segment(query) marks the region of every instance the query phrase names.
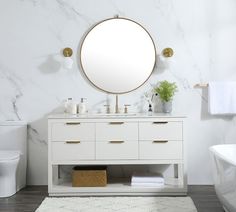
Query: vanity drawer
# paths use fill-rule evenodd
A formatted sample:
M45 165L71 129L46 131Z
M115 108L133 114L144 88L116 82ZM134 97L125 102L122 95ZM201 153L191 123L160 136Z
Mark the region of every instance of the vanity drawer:
M138 140L138 123L126 122L119 121L115 121L113 122L97 123L96 126L96 139L97 141L112 140Z
M155 140L159 139L168 140L181 140L183 139L182 130L182 122L177 122L159 121L156 121L152 122L140 122L139 125L139 139L142 140Z
M182 141L176 141L159 140L155 141L140 141L139 144L139 159L183 159L182 152Z
M57 141L76 140L91 141L95 141L95 124L93 123L89 123L71 122L65 122L61 123L53 123L52 126L51 130L53 131L51 133L52 137L52 141Z
M82 141L78 142L74 141L70 141L66 142L53 142L52 145L52 160L57 161L67 160L71 161L80 160L90 160L95 159L95 143L94 141L90 142L85 141L87 142Z
M96 159L104 160L109 159L114 160L133 159L138 159L138 141L107 141L103 142L97 142L96 145Z

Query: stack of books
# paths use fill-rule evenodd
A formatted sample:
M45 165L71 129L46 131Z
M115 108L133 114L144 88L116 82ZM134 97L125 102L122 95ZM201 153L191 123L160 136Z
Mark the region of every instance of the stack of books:
M160 187L164 186L164 179L162 175L158 173L155 173L148 172L144 173L135 173L132 175L131 182L131 186L149 187Z

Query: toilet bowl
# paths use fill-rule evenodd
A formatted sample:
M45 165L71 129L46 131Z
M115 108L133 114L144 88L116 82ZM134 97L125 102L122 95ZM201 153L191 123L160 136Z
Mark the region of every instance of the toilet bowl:
M20 158L20 153L19 151L15 151L1 150L0 153L0 197L7 197L11 196L15 194L17 190L16 177L17 169Z
M17 191L18 191L26 186L26 181L27 159L27 123L23 121L0 121L0 180L0 196L7 196L11 195L15 193L15 186ZM10 180L12 182L8 185ZM15 177L16 179L16 186L15 183Z

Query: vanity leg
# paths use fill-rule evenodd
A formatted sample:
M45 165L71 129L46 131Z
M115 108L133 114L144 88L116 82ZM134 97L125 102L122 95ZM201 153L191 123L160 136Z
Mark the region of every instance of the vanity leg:
M52 172L53 170L52 174L53 174L52 178L53 176L53 184L56 185L59 183L59 174L60 170L59 169L59 165L54 165L53 168Z
M179 185L184 185L184 169L183 164L174 164L174 179L175 177L178 184Z
M57 168L58 169L57 172L58 179L60 179L60 165L58 165Z
M178 164L174 164L174 178L178 178Z
M53 180L52 177L53 177L52 174L52 166L49 162L48 167L48 193L51 193L52 191Z
M184 185L184 168L183 164L178 164L178 179L179 185Z

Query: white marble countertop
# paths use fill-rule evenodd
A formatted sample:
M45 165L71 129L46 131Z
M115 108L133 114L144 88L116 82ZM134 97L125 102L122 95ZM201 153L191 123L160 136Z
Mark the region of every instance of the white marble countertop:
M64 119L83 118L87 119L92 118L90 119L97 118L102 118L102 119L106 118L110 119L109 118L115 119L113 118L186 118L186 116L181 114L163 113L152 113L151 115L146 113L131 113L126 114L122 113L116 114L112 114L94 113L83 114L78 114L72 115L74 114L61 113L57 113L59 114L50 114L48 117L48 119Z

